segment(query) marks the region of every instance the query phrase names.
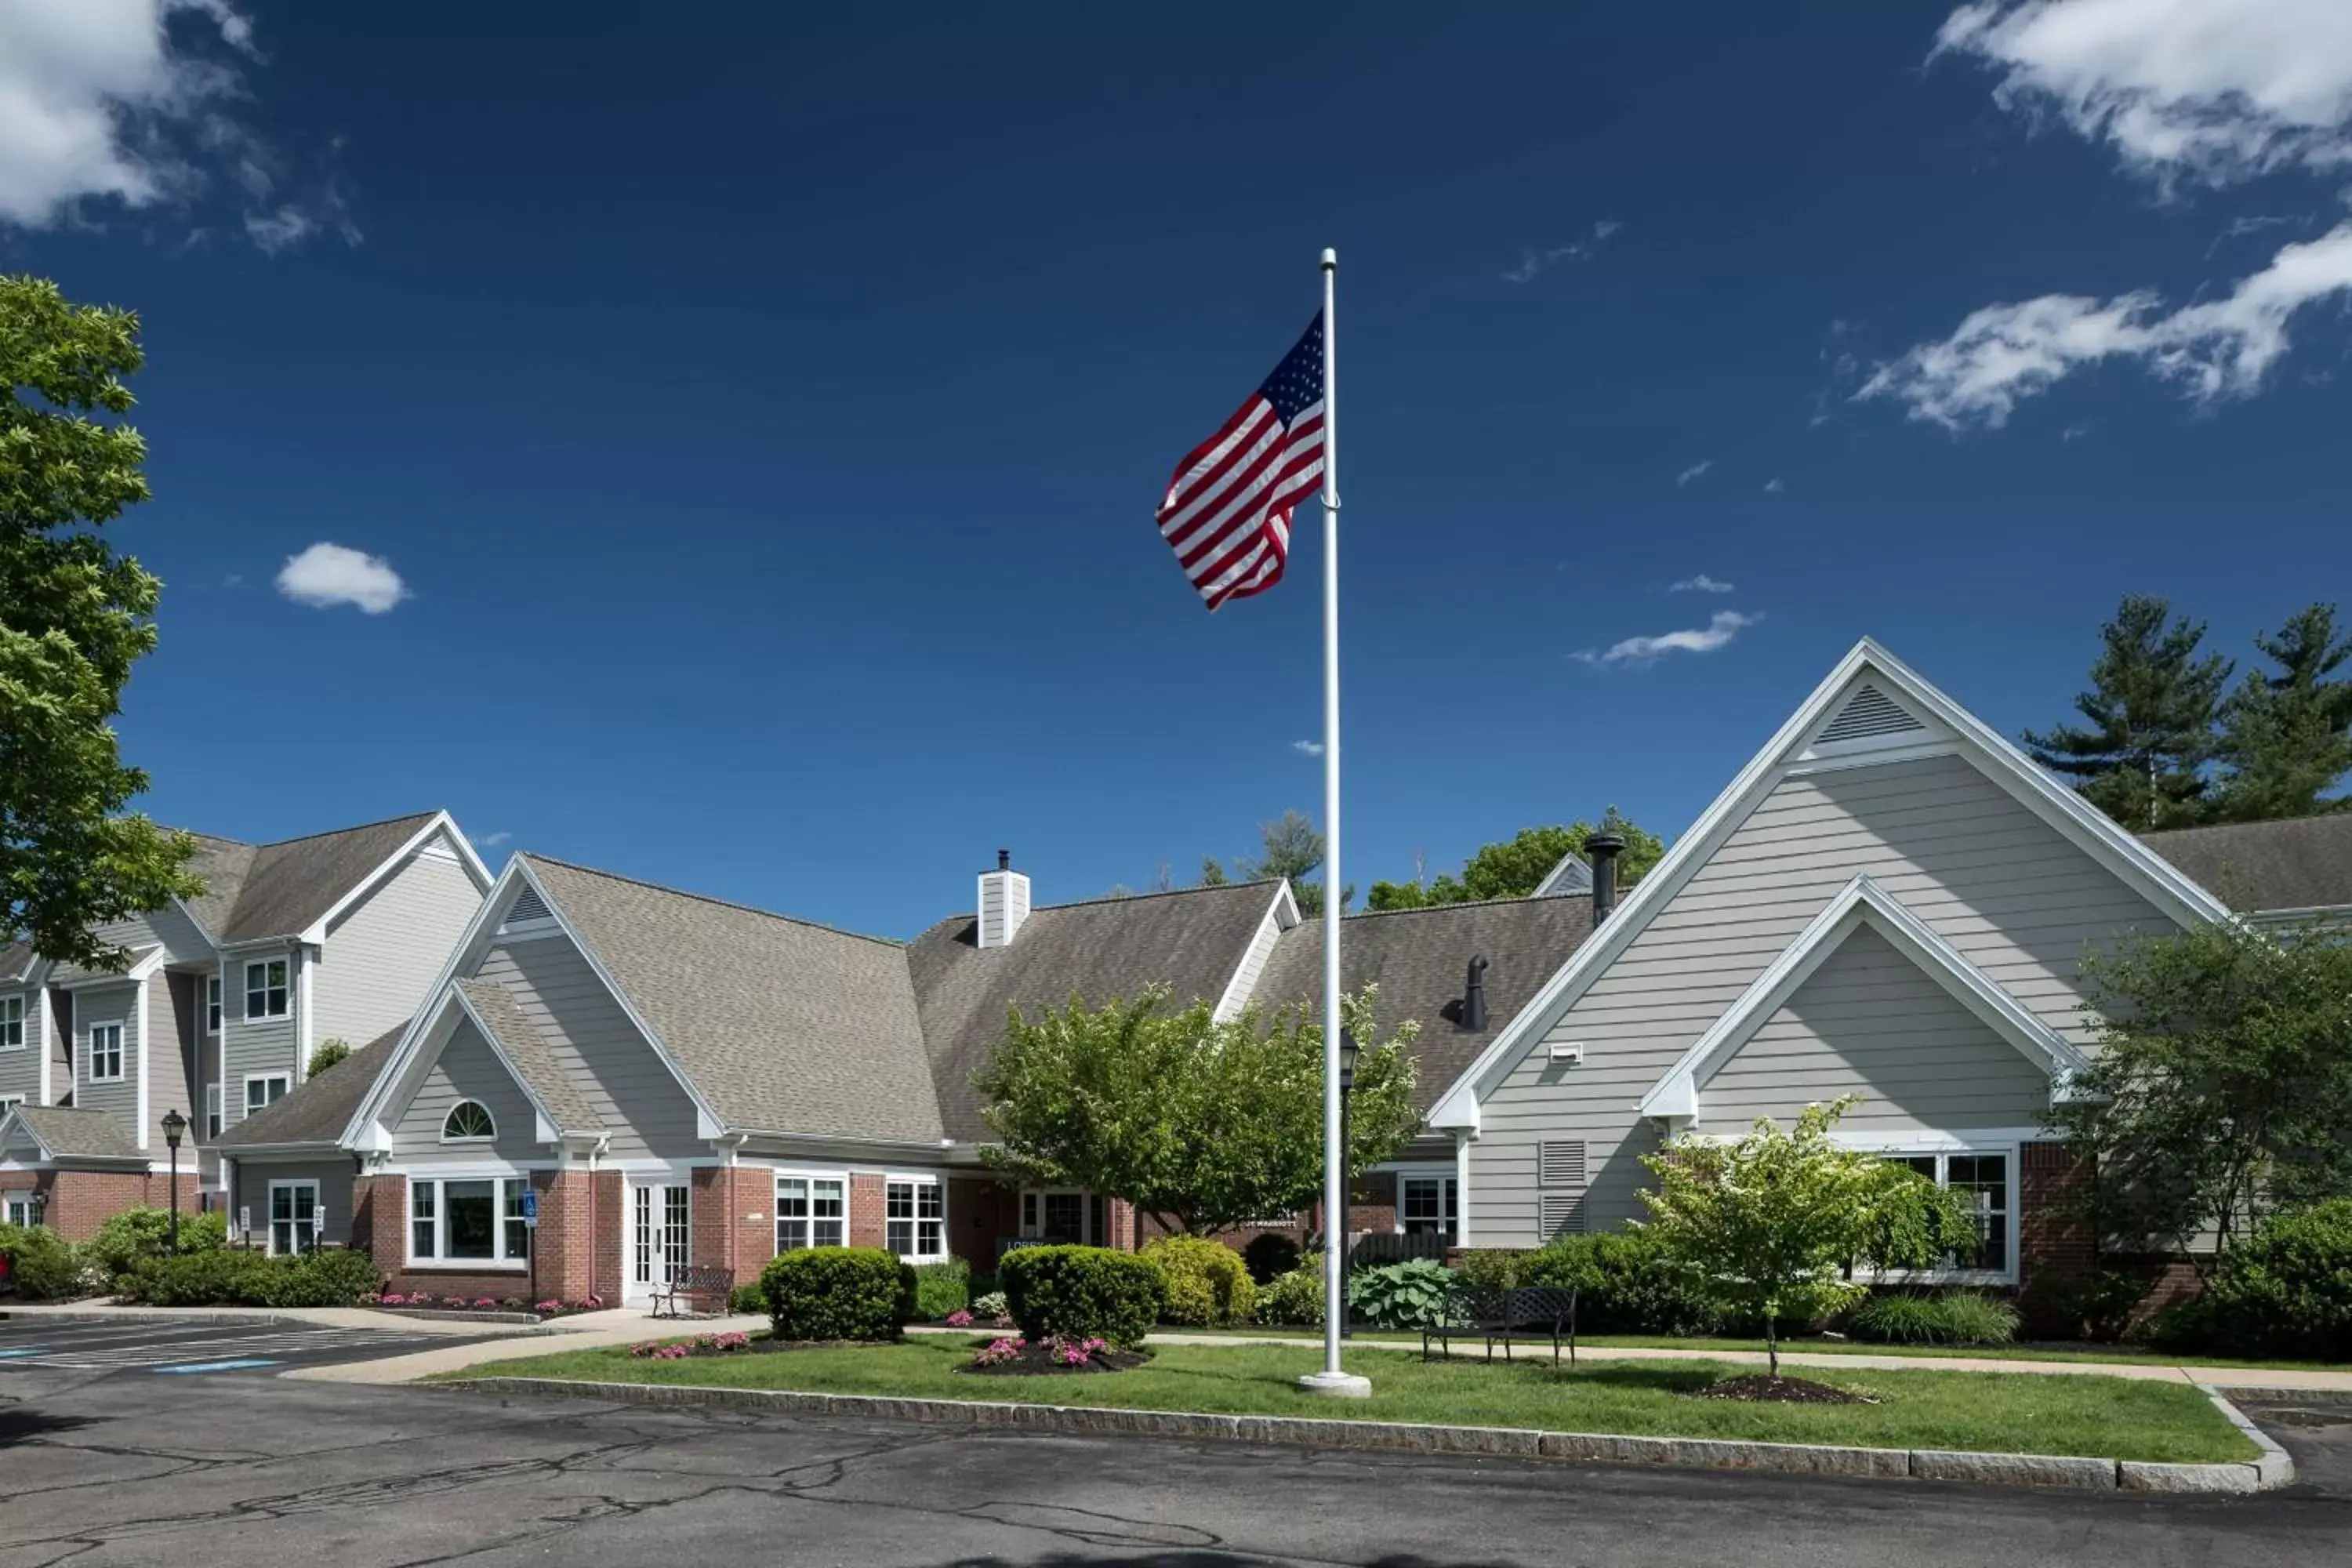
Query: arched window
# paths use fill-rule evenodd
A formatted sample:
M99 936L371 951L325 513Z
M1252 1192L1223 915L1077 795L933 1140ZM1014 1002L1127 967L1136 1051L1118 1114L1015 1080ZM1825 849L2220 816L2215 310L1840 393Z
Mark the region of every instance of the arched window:
M495 1122L487 1108L475 1100L463 1100L453 1107L445 1121L442 1134L443 1142L486 1141L496 1138Z

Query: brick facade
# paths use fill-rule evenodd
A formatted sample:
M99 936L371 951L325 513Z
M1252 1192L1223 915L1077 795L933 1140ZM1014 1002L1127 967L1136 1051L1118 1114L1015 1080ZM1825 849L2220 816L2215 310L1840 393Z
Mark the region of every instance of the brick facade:
M993 1274L997 1268L999 1239L1017 1237L1020 1232L1019 1194L1013 1188L991 1177L945 1177L949 1251L966 1261L975 1273Z
M765 1166L702 1167L692 1172L691 1257L694 1265L729 1268L738 1284L754 1281L774 1253L774 1173Z
M173 1185L169 1173L79 1171L68 1169L12 1173L0 1184L9 1193L33 1192L43 1200L45 1223L63 1239L77 1242L91 1239L107 1219L135 1206L171 1207ZM178 1203L183 1215L192 1216L202 1212L203 1195L200 1176L194 1168L183 1168L178 1178Z
M849 1177L848 1215L848 1243L854 1247L883 1247L886 1241L886 1178L879 1173L852 1173Z

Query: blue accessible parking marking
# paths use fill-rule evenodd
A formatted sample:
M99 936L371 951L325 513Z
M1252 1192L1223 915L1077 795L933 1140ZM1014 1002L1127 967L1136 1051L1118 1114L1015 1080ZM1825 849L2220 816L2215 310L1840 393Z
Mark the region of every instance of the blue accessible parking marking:
M239 1359L204 1363L195 1363L153 1367L152 1371L159 1374L192 1374L261 1368L280 1364L276 1359Z

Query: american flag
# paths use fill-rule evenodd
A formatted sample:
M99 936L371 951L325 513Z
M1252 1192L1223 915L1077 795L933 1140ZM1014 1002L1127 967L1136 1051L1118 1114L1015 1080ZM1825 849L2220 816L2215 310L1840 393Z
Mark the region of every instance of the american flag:
M1181 460L1156 515L1160 530L1212 613L1228 600L1260 593L1280 580L1286 562L1291 513L1299 499L1314 491L1323 474L1325 452L1323 387L1324 323L1320 313L1255 393L1215 433Z

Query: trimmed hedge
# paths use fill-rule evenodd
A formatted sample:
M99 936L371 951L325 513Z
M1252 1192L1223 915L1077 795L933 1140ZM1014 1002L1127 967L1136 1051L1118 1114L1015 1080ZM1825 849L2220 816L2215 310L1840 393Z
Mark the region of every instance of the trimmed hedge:
M791 1341L887 1341L896 1339L917 1312L918 1279L915 1268L885 1249L871 1247L818 1247L784 1252L767 1264L760 1280L775 1337Z
M1902 1294L1874 1295L1848 1317L1845 1331L1855 1339L1887 1343L1968 1346L2006 1344L2014 1339L2020 1314L2011 1303L1969 1290L1932 1295Z
M131 1272L142 1260L168 1255L173 1216L168 1209L140 1205L121 1212L105 1220L93 1238L82 1247L87 1259L110 1278ZM188 1254L221 1249L226 1246L226 1215L219 1213L183 1213L179 1222L179 1252Z
M1006 1255L1000 1265L999 1284L1007 1298L1009 1310L1024 1336L1033 1340L1058 1337L1080 1340L1099 1337L1112 1345L1129 1349L1140 1342L1166 1309L1166 1284L1160 1269L1141 1256L1097 1247L1059 1245L1018 1249Z
M917 1320L936 1321L968 1307L971 1300L971 1275L969 1264L961 1258L952 1258L945 1260L916 1266Z
M125 1300L160 1306L251 1306L278 1309L347 1306L380 1290L383 1280L368 1254L344 1249L324 1250L298 1257L272 1257L257 1252L225 1248L142 1260L117 1281L117 1296Z
M1251 1322L1257 1291L1241 1255L1221 1242L1197 1237L1179 1236L1159 1239L1144 1247L1141 1255L1161 1271L1166 1293L1165 1321L1187 1326L1229 1326Z
M100 1287L94 1283L81 1249L63 1240L46 1226L24 1227L0 1224L0 1253L10 1258L15 1289L26 1300L68 1300L92 1294Z
M2148 1337L2167 1348L2339 1362L2352 1360L2352 1197L2264 1218L2247 1239L2224 1251L2200 1298L2166 1309L2149 1324Z

